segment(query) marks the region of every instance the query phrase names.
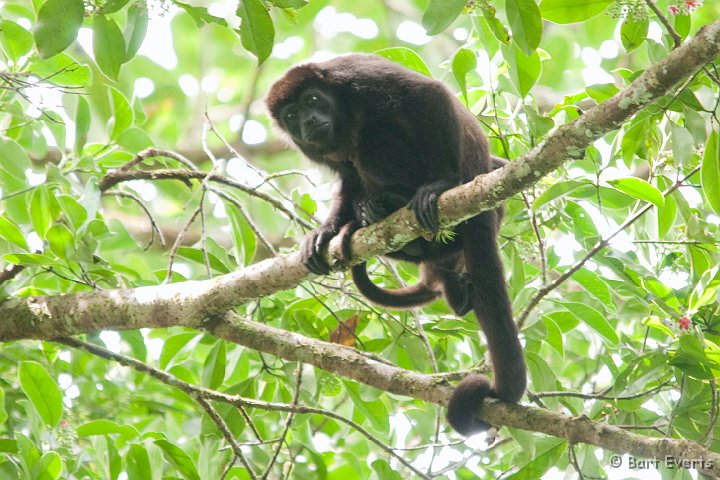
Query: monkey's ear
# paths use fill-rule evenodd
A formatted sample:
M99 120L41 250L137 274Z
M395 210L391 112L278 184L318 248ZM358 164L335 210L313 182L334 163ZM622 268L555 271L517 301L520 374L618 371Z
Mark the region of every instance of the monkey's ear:
M304 86L314 80L321 81L325 76L322 70L317 64L311 63L296 66L287 71L283 77L282 77L273 84L265 99L266 104L273 117L278 118L280 111L284 105L290 102L295 95L301 91Z

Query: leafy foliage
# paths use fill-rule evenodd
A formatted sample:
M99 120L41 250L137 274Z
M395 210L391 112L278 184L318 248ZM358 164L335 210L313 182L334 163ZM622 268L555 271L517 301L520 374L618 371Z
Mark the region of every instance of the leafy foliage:
M540 144L551 130L580 117L586 108L611 98L651 64L666 57L677 41L645 2L531 0L398 2L252 0L208 4L131 0L8 0L0 8L0 251L6 271L0 274L3 297L57 295L207 278L233 271L295 246L298 240L326 212L331 180L321 171L298 172L298 157L275 138L261 106L262 93L289 66L307 58L352 51L376 52L425 74L446 80L484 126L495 154L513 160ZM583 159L572 162L507 202L501 241L516 314L521 321L532 395L526 400L550 409L635 429L640 434L699 440L718 452L718 396L715 380L720 374L720 254L720 148L718 118L718 72L712 64L587 149ZM296 414L286 433L287 412L213 404L245 454L247 465L237 460L217 424L192 396L169 384L105 358L52 342L21 341L3 345L0 365L0 477L10 479L250 478L248 464L258 476L268 467L268 478L409 478L409 470L357 429L324 414ZM101 332L86 339L151 365L184 382L260 401L314 406L350 419L415 467L455 478L494 478L506 471L518 478L553 478L578 471L588 479L614 475L607 452L518 429L500 429L500 441L477 450L455 443L455 434L435 426L441 412L419 401L390 395L328 372L306 367L298 383L297 365L189 329L175 327L152 331ZM238 307L245 317L315 338L341 337L343 343L415 372L451 372L483 365L484 345L473 318L456 318L441 301L414 312L385 311L363 302L344 275L334 275ZM658 0L658 9L681 40L720 16L716 1L696 9ZM372 262L372 276L389 288L416 280L414 267ZM690 478L689 472L660 467L660 478ZM539 288L564 278L540 299ZM109 180L117 171L128 175L111 185ZM212 182L210 171L228 181ZM423 25L431 37L414 33Z

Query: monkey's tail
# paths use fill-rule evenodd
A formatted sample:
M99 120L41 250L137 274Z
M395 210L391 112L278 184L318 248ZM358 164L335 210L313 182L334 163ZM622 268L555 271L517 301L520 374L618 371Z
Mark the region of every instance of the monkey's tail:
M362 263L352 267L351 272L353 280L359 291L368 299L372 302L386 307L395 308L409 308L419 306L430 302L436 299L441 293L431 289L422 282L416 284L411 286L390 290L379 287L372 282L367 273L366 263Z
M447 418L451 426L465 436L489 429L488 424L476 418L487 396L514 403L521 399L526 389L526 368L522 348L513 318L510 300L507 292L499 250L495 238L498 212L488 211L470 220L462 226L463 250L467 269L472 282L471 298L474 311L486 338L494 375L494 386L485 375L471 375L463 379L454 391L449 400Z

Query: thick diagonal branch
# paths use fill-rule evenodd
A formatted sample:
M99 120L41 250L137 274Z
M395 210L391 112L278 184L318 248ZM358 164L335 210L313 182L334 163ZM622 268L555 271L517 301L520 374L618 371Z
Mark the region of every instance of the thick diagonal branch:
M301 263L298 253L274 257L252 266L214 279L131 289L119 289L50 297L10 298L0 304L0 341L28 338L45 339L107 329L133 329L143 327L165 327L173 325L198 326L204 318L224 312L239 304L286 289L293 288L311 276ZM507 166L446 192L440 199L440 210L443 224L451 226L492 207L532 184L570 159L581 158L586 147L605 134L615 129L640 109L671 90L675 85L717 57L720 52L720 20L700 30L695 38L671 52L667 58L650 67L629 86L604 103L592 108L576 121L560 127L540 145ZM384 221L357 232L353 237L352 249L356 260L360 261L395 250L424 233L409 210L403 209ZM329 254L336 265L340 257L338 245L332 242Z

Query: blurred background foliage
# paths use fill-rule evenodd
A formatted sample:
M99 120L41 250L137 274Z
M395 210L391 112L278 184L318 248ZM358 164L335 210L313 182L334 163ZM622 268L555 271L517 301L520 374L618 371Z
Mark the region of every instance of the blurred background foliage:
M352 52L376 52L446 82L479 118L497 155L513 160L541 142L553 128L578 118L584 110L607 99L703 25L720 18L720 3L670 0L500 1L415 0L355 1L252 0L184 3L166 0L6 0L0 3L0 250L6 270L1 277L4 296L50 295L213 277L290 249L327 211L333 178L309 165L274 132L262 105L263 92L292 64ZM509 202L500 238L514 307L521 322L530 379L529 403L625 427L642 434L698 440L716 450L718 395L714 379L720 374L718 231L720 208L720 149L718 145L718 71L712 64L588 149L584 159L570 163ZM282 478L398 479L411 477L410 471L351 427L321 415L297 415L285 432L286 413L217 406L255 473L236 461L216 426L190 396L145 375L102 358L48 342L21 341L0 346L0 477L11 479L149 479ZM520 430L501 429L496 439L474 438L464 443L446 427L439 408L388 394L322 371L304 368L299 400L348 417L420 470L441 478L495 478L504 471L518 478L627 478L632 472L609 468L609 453ZM353 334L332 338L410 369L428 373L483 368L484 343L472 318L456 318L442 301L412 312L384 311L364 302L341 272L239 308L246 317L324 340L343 323ZM296 365L180 327L151 331L102 332L87 339L155 366L189 383L265 401L291 403L297 391ZM415 281L415 267L375 261L371 273L388 287ZM583 259L584 266L532 307L537 290ZM694 478L690 471L664 468L642 471L642 478ZM121 169L134 174L111 186L102 182L110 171ZM610 245L591 257L586 254L600 240L612 237ZM202 180L211 171L226 181ZM127 165L143 151L143 162Z

